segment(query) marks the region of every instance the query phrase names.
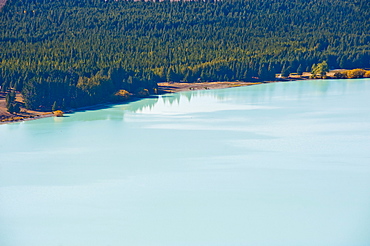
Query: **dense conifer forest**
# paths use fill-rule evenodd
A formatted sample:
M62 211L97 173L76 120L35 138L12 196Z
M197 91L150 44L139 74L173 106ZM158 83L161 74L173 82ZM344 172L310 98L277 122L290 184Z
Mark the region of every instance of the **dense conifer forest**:
M276 72L295 72L310 71L313 64L324 61L332 68L370 68L370 0L279 0L167 1L79 0L9 0L0 12L0 83L3 93L12 89L22 92L27 107L31 109L49 109L53 106L59 108L77 107L107 101L119 90L126 90L134 94L144 88L153 93L159 81L227 81L238 80L249 81L254 79L273 80Z

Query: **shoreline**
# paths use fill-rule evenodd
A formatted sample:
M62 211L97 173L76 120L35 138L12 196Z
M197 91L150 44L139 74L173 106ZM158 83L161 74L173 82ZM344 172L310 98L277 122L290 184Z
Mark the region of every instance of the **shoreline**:
M15 115L5 118L5 117L0 120L0 125L4 124L13 123L21 122L26 121L34 120L43 118L52 117L53 115L53 113L47 112L47 113L35 115L24 116L22 115Z
M200 82L196 83L178 82L162 82L158 83L158 94L150 95L151 96L160 95L185 91L194 90L209 90L231 88L239 87L244 86L248 86L262 84L283 82L305 80L304 77L300 79L285 79L273 81L264 81L248 82L240 81L230 82L226 81L222 82L221 81L215 82ZM0 119L0 125L5 124L13 123L17 123L25 121L34 120L50 117L55 117L52 112L32 111L28 111L25 113L21 113L14 115L2 115ZM87 110L94 110L107 107L107 106L112 105L119 104L112 102L107 102L94 105L81 107L67 110L62 112L67 113L72 113ZM121 103L127 103L138 100L142 99L144 98L134 97L126 101L120 102Z
M208 90L231 88L273 83L290 82L296 81L311 80L323 80L321 79L312 79L307 76L301 76L297 77L282 78L274 81L259 81L257 80L253 82L237 81L232 82L228 81L208 82L198 82L194 83L182 82L162 82L158 83L158 93L150 96L160 95L185 91ZM5 124L13 123L17 123L25 121L34 120L40 119L48 117L55 117L52 112L47 112L27 110L26 112L15 115L0 115L0 125ZM94 110L107 107L110 105L115 105L121 103L127 103L138 100L142 99L144 98L134 97L126 101L118 102L111 102L101 103L94 105L77 108L69 109L63 112L66 113L72 113L87 110ZM334 79L336 78L330 78L327 80Z
M269 82L268 81L264 82L247 82L237 81L235 82L200 82L196 83L178 82L164 82L158 83L158 88L159 94L174 93L185 91L194 90L208 90L229 88L254 85L267 83L271 83L273 81Z

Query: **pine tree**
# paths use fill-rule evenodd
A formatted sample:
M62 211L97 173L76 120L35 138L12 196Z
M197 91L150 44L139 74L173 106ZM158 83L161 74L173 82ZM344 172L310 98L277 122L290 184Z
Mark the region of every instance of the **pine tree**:
M56 111L57 109L57 103L55 100L52 106L52 111Z
M315 78L318 74L320 77L321 78L325 78L326 74L329 70L329 67L326 61L322 61L324 62L318 64L314 64L312 67L312 78Z
M177 77L173 67L172 66L168 69L167 73L166 78L168 82L172 82L177 80L176 79Z
M281 76L284 77L288 77L290 74L289 68L287 68L285 64L284 64L281 71Z
M271 62L268 67L268 80L276 80L276 71L274 66Z
M258 75L259 79L265 81L263 80L267 80L269 78L268 73L268 71L265 65L266 64L262 64L259 66Z
M297 73L298 75L302 75L303 73L303 69L301 64L300 63L297 69Z
M12 90L11 92L7 93L6 98L6 106L8 109L9 112L9 107L13 104L14 104L16 96L15 92Z
M14 105L15 104L11 103L7 106L7 110L9 113L13 113L14 111Z
M13 113L19 113L20 111L20 107L18 103L14 103L13 106Z

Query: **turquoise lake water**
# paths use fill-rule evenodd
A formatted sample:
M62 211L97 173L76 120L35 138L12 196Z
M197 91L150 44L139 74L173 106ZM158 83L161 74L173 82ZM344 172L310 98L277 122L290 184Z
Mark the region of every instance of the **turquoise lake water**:
M0 246L7 246L140 246L228 246L232 245L273 246L370 246L370 79L334 80L277 83L227 89L176 93L96 110L71 114L63 118L48 118L19 123L0 125Z

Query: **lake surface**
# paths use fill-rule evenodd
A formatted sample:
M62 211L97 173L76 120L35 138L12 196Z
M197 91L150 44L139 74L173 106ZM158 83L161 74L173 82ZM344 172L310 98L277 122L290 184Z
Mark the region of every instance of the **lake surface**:
M98 110L75 113L63 118L49 118L0 126L0 246L116 246L120 245L141 246L224 246L237 245L270 246L369 246L370 240L370 79L349 80L310 81L269 84L217 90L186 92L161 96Z

